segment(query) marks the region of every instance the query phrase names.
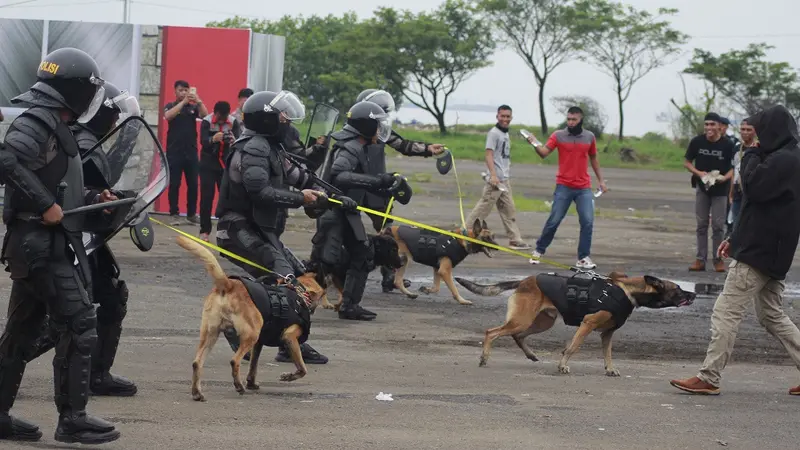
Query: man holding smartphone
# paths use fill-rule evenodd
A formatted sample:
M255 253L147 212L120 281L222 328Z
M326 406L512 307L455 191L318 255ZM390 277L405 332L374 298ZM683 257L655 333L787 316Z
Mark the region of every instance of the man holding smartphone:
M202 100L198 97L196 88L191 88L186 80L177 80L174 84L176 100L167 104L164 109L164 118L168 122L167 143L167 157L170 174L170 184L168 194L172 224L181 225L178 202L182 176L186 177L187 193L187 221L196 225L199 221L196 215L197 208L199 160L197 143L198 139L196 119L208 116L208 111Z

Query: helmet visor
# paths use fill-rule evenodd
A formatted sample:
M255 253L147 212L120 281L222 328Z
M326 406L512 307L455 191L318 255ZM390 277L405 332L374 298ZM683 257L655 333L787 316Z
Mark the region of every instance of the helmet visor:
M105 90L103 86L98 86L94 96L90 103L88 107L84 112L77 120L77 122L84 124L89 122L96 114L99 110L103 103L105 99Z
M281 91L270 103L265 110L275 111L279 111L284 118L294 123L301 123L305 117L305 107L298 97L293 93L289 91Z
M391 135L392 129L392 121L390 115L386 115L378 119L379 125L378 124L377 136L378 140L384 143L388 141Z
M137 99L129 94L127 91L122 91L119 95L111 99L106 99L104 102L104 106L111 108L116 108L120 110L119 120L122 121L128 117L133 116L141 116L141 110Z

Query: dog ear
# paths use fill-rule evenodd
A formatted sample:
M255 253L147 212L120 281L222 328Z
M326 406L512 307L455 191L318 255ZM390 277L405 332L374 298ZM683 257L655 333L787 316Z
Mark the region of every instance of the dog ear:
M482 219L481 224L482 229L488 230L488 225L486 221Z
M652 287L658 291L661 291L665 289L665 286L663 281L653 276L648 275L644 275L644 279L646 284Z
M473 224L472 230L474 234L474 236L478 236L480 234L481 228L481 220L476 218Z

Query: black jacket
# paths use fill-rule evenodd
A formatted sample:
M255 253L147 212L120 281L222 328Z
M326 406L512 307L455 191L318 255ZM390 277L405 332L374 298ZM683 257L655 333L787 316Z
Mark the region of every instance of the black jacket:
M220 171L224 168L224 162L227 158L230 152L230 148L234 140L239 138L241 134L241 125L234 115L229 115L226 121L218 121L213 113L202 119L200 134L201 149L200 164L202 168ZM228 135L228 139L216 143L212 142L213 136L220 131Z
M741 163L741 182L743 193L743 201L738 223L731 236L730 243L730 255L736 260L747 264L774 279L783 280L790 269L800 236L800 146L797 122L784 106L779 105L767 109L747 119L754 127L761 146L747 149L743 155Z

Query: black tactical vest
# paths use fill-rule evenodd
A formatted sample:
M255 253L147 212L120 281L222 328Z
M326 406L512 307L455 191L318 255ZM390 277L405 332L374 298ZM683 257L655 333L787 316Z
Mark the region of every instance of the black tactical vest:
M32 171L52 195L58 199L59 191L59 186L63 181L66 187L63 191L63 202L61 206L63 211L85 206L84 187L82 164L78 145L68 126L59 120L52 136L46 140L40 153L47 162L43 166ZM36 213L29 208L30 201L24 193L13 191L5 208L4 214ZM85 215L80 214L66 216L62 219L61 224L65 230L76 233L83 231L84 219ZM20 115L10 126L14 127L16 122L22 120L34 120Z
M226 213L233 212L246 217L250 223L266 232L282 232L288 215L286 208L271 207L267 208L255 206L243 184L242 177L246 167L242 167L241 162L244 153L267 159L269 167L270 185L277 189L285 189L282 157L279 152L272 149L267 139L262 136L243 136L234 143L231 153L228 158L220 189L220 193L216 213L217 217L222 218Z
M339 147L338 151L345 151L355 155L358 159L359 163L355 173L358 173L377 176L386 172L385 159L385 144L375 144L363 146L357 139L357 135L345 140L336 142L335 147ZM386 209L388 199L384 197L371 193L363 189L349 189L345 194L360 204L368 208L382 211Z
M536 279L540 290L551 300L563 319L565 324L569 326L580 326L585 316L601 311L607 311L612 314L615 324L615 329L620 328L634 310L634 305L627 296L624 290L601 277L594 277L588 278L578 275L567 277L554 274L539 274Z
M292 289L284 285L269 286L247 277L230 276L230 278L242 281L255 305L261 314L264 321L258 342L263 346L276 347L280 345L283 331L291 325L299 325L304 332L299 339L300 344L306 342L310 333L311 321L310 311L302 297Z
M398 226L398 235L407 245L414 261L438 269L440 259L446 256L451 260L454 268L469 255L467 250L458 239L428 230L402 225Z

